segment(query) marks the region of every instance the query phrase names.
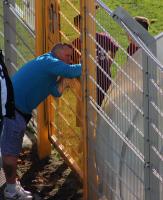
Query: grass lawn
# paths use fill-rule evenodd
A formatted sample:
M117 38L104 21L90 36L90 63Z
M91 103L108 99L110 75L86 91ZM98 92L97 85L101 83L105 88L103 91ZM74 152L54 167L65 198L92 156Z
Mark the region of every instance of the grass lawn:
M17 56L17 64L18 68L24 64L24 60L25 59L26 61L27 61L33 58L34 57L35 47L35 43L34 39L31 35L27 30L27 29L23 27L23 25L18 21L20 20L16 20L16 27L13 26L13 24L10 25L11 29L16 35L16 47L18 52L21 53ZM4 39L2 36L3 31L4 33L3 16L3 1L0 1L0 48L4 49ZM20 56L24 57L24 58L24 59L20 58L22 57Z
M162 13L163 7L163 1L158 0L154 1L150 0L103 0L104 3L113 11L119 6L123 7L131 16L142 16L147 17L150 21L151 23L149 29L149 33L154 36L162 32L163 32L163 11ZM96 18L111 35L126 49L128 45L128 43L126 35L124 31L103 11L102 12L100 8L97 12L97 16ZM65 34L68 39L68 40L62 37L62 40L67 42L71 42L78 35L64 18L65 17L61 17L61 28L62 30ZM73 24L73 17L77 15L77 12L68 4L66 0L61 0L61 10L65 15L69 21ZM79 3L80 1L75 0L71 0L72 4L77 8L79 9ZM113 64L112 67L112 76L114 77L116 73L116 68ZM122 57L121 61L119 61L122 66L125 61L125 60L122 55ZM98 27L97 27L97 31L103 31ZM120 50L119 50L117 55L121 54Z
M156 35L163 31L163 1L161 0L154 0L156 1L150 0L108 0L103 0L104 3L109 6L109 8L113 10L116 9L117 6L120 6L127 10L131 16L135 16L139 15L140 16L144 16L148 18L149 20L155 22L151 24L149 31L152 35Z

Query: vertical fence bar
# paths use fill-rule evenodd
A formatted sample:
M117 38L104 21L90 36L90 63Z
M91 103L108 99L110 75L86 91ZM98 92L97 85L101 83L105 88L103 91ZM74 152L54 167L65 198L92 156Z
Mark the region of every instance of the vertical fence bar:
M44 102L38 106L37 113L38 130L37 135L38 154L41 159L47 157L51 152L51 145L48 138L48 124L46 120L45 119L46 107L46 103ZM45 28L42 27L45 27L45 1L43 0L37 0L35 1L36 15L36 21L35 25L36 33L36 55L38 56L42 54L46 51L46 44L45 35L46 37Z
M46 36L47 44L46 43L47 47L46 47L49 51L56 43L60 42L60 32L59 34L60 26L60 17L59 13L60 9L60 0L51 0L48 5L47 7L47 11L49 10L50 13L47 12L46 15L47 19L49 16L49 23L46 23L46 29L49 30ZM55 118L55 113L54 109L51 109L51 104L54 103L54 98L51 96L50 95L46 101L47 113L47 119L49 128L48 133L50 141L51 133L54 133L52 132L56 131L52 125L53 121ZM58 100L56 100L57 102L58 104Z
M154 62L144 54L143 59L143 84L144 96L143 100L144 114L144 156L145 163L144 168L144 173L145 193L145 200L148 200L159 199L159 184L158 179L155 178L152 171L153 167L153 163L155 166L159 166L159 162L156 155L154 156L152 152L152 145L155 145L155 147L158 147L158 136L155 134L154 136L153 129L150 127L152 122L153 122L158 125L158 116L154 113L151 105L150 104L154 97L157 102L157 92L156 90L152 90L150 82L150 79L156 80L156 69L157 69ZM156 54L156 42L150 44L149 47L154 54Z
M9 74L12 75L15 71L13 69L12 64L12 62L15 66L17 62L17 58L16 51L15 53L11 47L11 45L16 46L16 35L14 31L14 29L16 26L16 19L12 12L10 11L9 6L9 2L10 1L6 0L4 1L3 1L4 19L4 40L5 58L5 62L8 68ZM15 4L15 0L11 1L11 3L14 7Z
M144 186L145 192L145 200L150 199L150 144L149 127L149 89L148 82L149 84L148 66L147 57L145 53L143 53L143 70L143 89L144 93L143 100L144 107L143 105L144 111L144 131L145 129L144 136L144 162L145 160L144 169L144 180L145 188Z
M80 1L81 9L81 13L82 19L81 23L82 23L81 29L82 37L81 39L82 43L82 53L81 51L82 59L82 80L83 86L82 90L83 96L82 94L83 101L81 101L85 103L83 103L84 109L82 118L83 128L83 139L84 143L83 154L83 163L84 161L83 170L83 200L88 200L88 180L87 182L88 176L88 149L88 145L87 140L88 142L88 137L87 116L87 100L88 96L87 91L87 78L86 73L87 75L86 60L86 7L87 1L85 0L84 1Z
M60 33L59 35L60 23L59 11L60 7L60 0L48 0L50 1L46 1L46 11L45 15L46 21L46 26L45 41L46 51L50 51L54 45L60 41ZM45 116L45 120L48 124L48 137L50 137L50 133L52 132L52 123L54 119L54 109L51 109L51 105L54 101L53 97L51 96L50 96L46 99L45 104L45 110L46 108Z
M150 58L144 53L143 54L143 88L144 94L143 98L144 118L144 162L145 160L144 169L144 173L145 195L145 200L161 199L158 197L160 196L159 189L159 182L157 178L153 175L153 166L155 166L158 170L159 166L159 161L156 155L153 154L152 148L153 144L157 149L158 145L158 135L154 134L153 130L151 126L151 122L158 126L158 115L154 111L151 105L151 101L155 101L156 105L157 103L157 90L153 88L150 82L150 79L157 81L157 67L153 60ZM154 38L151 38L151 41L148 41L147 44L148 47L155 56L156 54L156 42Z
M87 148L87 152L88 158L86 165L87 165L87 176L85 181L89 181L88 187L87 190L87 199L89 200L93 199L96 200L97 198L96 192L97 188L97 175L95 159L95 151L92 149L94 141L96 138L96 129L97 117L97 113L93 108L91 105L91 99L94 99L96 102L96 95L97 97L96 90L96 85L92 82L91 78L93 78L96 82L96 65L92 60L92 56L95 60L96 58L96 45L94 41L95 39L96 41L96 27L94 19L95 19L95 5L96 1L95 0L91 0L88 2L87 0L86 6L85 13L86 11L86 16L85 16L87 20L85 20L86 30L85 28L86 36L85 40L86 44L86 63L87 83L87 91L86 102L88 118L87 119L87 137L85 138L88 146Z

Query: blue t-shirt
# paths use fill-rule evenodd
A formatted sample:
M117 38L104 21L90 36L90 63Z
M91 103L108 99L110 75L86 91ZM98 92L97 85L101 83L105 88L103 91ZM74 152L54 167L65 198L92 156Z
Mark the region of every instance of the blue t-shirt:
M61 95L58 90L57 80L58 76L64 77L71 78L79 77L81 74L81 64L76 64L72 65L66 64L62 61L56 58L51 54L53 53L46 53L30 61L23 66L22 67L18 72L16 72L12 78L13 88L14 88L15 104L16 108L25 113L31 114L32 110L36 108L42 101L46 99L48 95L53 95L54 97L58 97Z

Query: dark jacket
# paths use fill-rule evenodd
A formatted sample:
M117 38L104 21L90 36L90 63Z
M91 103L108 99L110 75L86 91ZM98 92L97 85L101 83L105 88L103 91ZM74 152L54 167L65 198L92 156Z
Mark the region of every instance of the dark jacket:
M2 69L6 83L7 91L7 101L5 106L6 110L6 117L11 118L13 118L15 115L14 97L14 95L12 83L9 76L6 65L5 65L4 61L4 57L2 53L2 50L0 50L0 64L2 67ZM1 97L0 99L0 117L4 117L2 115L1 100Z

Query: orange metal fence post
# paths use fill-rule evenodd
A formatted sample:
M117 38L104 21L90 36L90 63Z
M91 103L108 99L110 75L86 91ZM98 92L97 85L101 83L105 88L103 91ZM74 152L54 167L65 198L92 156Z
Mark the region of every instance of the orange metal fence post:
M37 136L38 154L40 158L41 159L46 157L50 155L51 151L51 145L48 138L48 124L46 120L45 121L46 107L45 101L38 106L37 113L37 123L38 129ZM46 50L45 35L46 37L45 28L42 27L45 27L45 1L43 0L37 0L35 1L36 15L35 27L36 33L36 56L43 54Z
M46 9L45 16L45 20L46 18L45 25L46 32L45 39L46 51L50 51L55 44L59 42L60 42L60 35L59 31L60 27L60 18L59 14L60 4L60 0L48 0L49 1L46 1L45 11ZM48 124L48 135L49 141L51 141L50 136L51 138L51 133L53 133L53 129L52 124L55 117L55 112L51 105L54 101L54 98L51 96L49 96L46 101L46 114L45 118Z
M88 169L87 156L88 151L87 153L87 98L86 100L87 94L87 85L86 68L86 30L86 11L85 13L86 3L87 1L85 0L83 1L81 1L81 13L82 19L81 23L82 23L81 29L82 37L82 53L81 51L82 59L82 79L83 85L82 90L83 94L82 96L84 109L83 110L83 116L82 120L83 126L82 125L83 139L83 176L83 200L87 200L88 198L88 183L87 179L88 179L87 173Z
M88 1L84 0L86 1L81 1L82 7L82 14L83 18L82 23L82 30L83 36L82 34L83 41L83 45L82 49L83 49L82 55L83 65L83 88L84 108L84 124L83 128L84 146L84 200L89 200L89 192L90 194L89 188L89 184L90 184L88 179L89 175L89 170L93 171L94 177L94 184L96 185L97 181L96 174L96 167L94 162L94 167L93 169L89 169L88 158L89 160L89 151L88 136L89 132L88 127L88 120L87 116L88 108L87 108L89 99L88 94L96 100L96 86L90 81L88 75L89 77L90 74L96 81L96 66L94 62L90 59L89 54L91 54L95 59L96 57L96 53L95 48L96 50L96 45L94 41L90 38L89 34L94 38L95 38L96 32L95 22L93 20L90 16L90 14L95 17L95 4L96 4L95 0L90 0ZM92 120L96 125L97 117L97 113L95 112L91 114ZM92 196L93 196L93 200L97 200L95 192ZM94 138L95 140L96 131L95 129L92 138ZM88 69L86 68L89 68L89 75L87 74ZM96 155L90 155L93 157Z

